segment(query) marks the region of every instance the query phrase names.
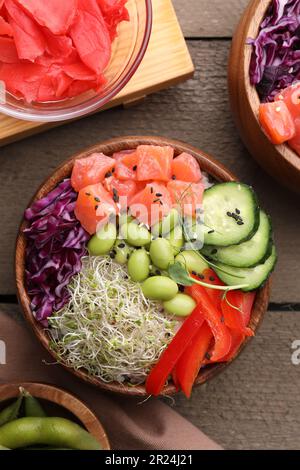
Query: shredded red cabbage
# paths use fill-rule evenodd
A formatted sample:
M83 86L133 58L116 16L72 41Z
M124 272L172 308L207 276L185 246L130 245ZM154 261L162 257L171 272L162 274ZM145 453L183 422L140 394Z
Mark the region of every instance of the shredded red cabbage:
M26 281L28 293L31 298L31 306L37 320L47 326L47 318L60 309L66 304L69 298L67 288L71 278L81 270L81 259L86 253L86 243L89 237L75 216L74 211L77 193L73 190L69 178L60 184L44 198L34 203L30 208L25 211L25 218L29 224L24 231L27 237L26 260Z
M289 86L300 79L300 0L272 0L271 4L268 10L265 18L260 27L259 33L256 39L250 39L246 42L253 45L253 50L250 68L250 78L252 85L256 85L262 102L273 101L276 94L281 90Z

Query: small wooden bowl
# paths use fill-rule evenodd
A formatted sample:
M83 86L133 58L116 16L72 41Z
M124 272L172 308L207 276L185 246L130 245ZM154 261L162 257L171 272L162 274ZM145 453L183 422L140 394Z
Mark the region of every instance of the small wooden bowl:
M40 383L27 382L25 383L11 383L0 385L0 411L6 406L6 402L19 396L19 387L23 387L27 391L36 398L42 401L42 405L45 406L48 416L64 417L74 421L81 425L96 438L101 445L103 450L110 450L110 445L106 433L95 414L80 400L66 391L51 385Z
M65 178L70 177L74 161L79 158L84 158L94 152L103 152L104 154L111 155L115 152L135 148L139 145L143 144L164 145L171 145L175 150L175 154L178 155L183 152L187 152L193 155L199 162L201 169L207 173L218 181L232 181L236 180L235 176L231 173L221 164L206 154L199 150L184 143L166 138L154 137L122 137L106 141L81 152L69 159L64 163L44 182L35 195L30 203L45 196L53 189ZM23 231L27 223L23 220L20 227L17 239L15 265L16 274L17 292L20 304L22 308L25 318L31 326L38 339L51 355L57 359L49 346L49 338L43 327L36 321L30 307L30 300L26 290L25 281L25 258L26 240ZM65 368L81 379L101 389L126 395L135 396L147 396L144 385L136 386L130 386L117 383L106 383L97 378L89 376L85 370L75 370L62 363ZM254 331L256 331L267 309L270 293L270 284L268 281L263 288L258 291L256 301L254 306L250 325ZM201 370L196 380L196 384L202 384L227 367L228 363L211 365ZM171 395L177 392L174 383L170 382L163 391L163 395ZM244 345L249 339L245 341Z
M258 112L260 101L258 94L255 87L251 85L249 70L252 50L252 46L246 44L247 38L256 38L262 21L270 4L270 0L252 0L241 19L233 38L230 56L228 74L228 82L231 106L236 125L245 144L252 155L263 168L281 184L294 191L300 194L300 157L286 144L276 146L271 143L262 130L258 120Z

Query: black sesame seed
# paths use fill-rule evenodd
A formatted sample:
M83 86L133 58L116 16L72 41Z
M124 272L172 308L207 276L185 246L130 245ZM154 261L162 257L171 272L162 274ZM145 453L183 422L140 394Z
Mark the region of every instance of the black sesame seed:
M192 271L192 274L196 276L197 275L196 271Z
M95 205L95 210L97 210L99 206L100 205Z
M86 196L91 196L91 193L87 192L86 193L85 192Z
M213 282L215 281L215 278L212 276L210 276L209 279L212 283Z
M129 260L130 256L130 254L127 254L127 260Z
M159 198L157 199L156 199L152 202L154 203L161 202Z
M204 278L205 280L205 276L203 274L199 274L199 278L203 280Z
M114 202L118 203L119 201L119 196L117 191L114 187L113 192L113 198Z
M100 201L99 197L94 197L94 199L95 201L100 203Z
M112 176L112 172L108 171L110 172L108 172L105 174L105 178L108 178Z
M160 200L159 202L162 207L163 203L163 202Z
M211 355L208 353L207 352L205 356L207 360L210 360L211 359Z
M111 259L114 259L116 257L116 253L113 251L111 251L109 255Z
M216 254L218 250L217 249L213 249L211 252L212 255Z
M176 180L176 176L174 175L172 175L172 180Z
M210 234L211 234L215 232L214 230L211 230L207 233Z
M162 194L160 193L156 193L156 195L158 198L162 197Z
M241 213L239 209L236 208L235 210L236 214L240 215L239 214Z
M154 191L152 186L150 189L151 194L153 194Z
M240 220L236 223L239 225L244 225L244 222L241 220Z
M133 171L137 171L137 165L136 165L134 166L133 167Z
M126 244L125 246L125 243L120 243L118 246L120 249L125 248Z
M179 292L184 292L184 286L180 285L178 286Z
M232 213L228 211L227 214L228 217L232 217L234 215Z
M113 173L115 173L115 168L114 168L110 171Z
M157 269L156 271L155 269L155 274L159 276L161 275L161 271Z

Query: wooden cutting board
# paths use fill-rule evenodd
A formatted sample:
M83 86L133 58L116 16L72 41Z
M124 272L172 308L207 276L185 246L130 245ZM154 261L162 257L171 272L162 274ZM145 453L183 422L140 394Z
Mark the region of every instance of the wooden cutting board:
M153 27L152 34L148 48L144 58L137 72L121 93L117 96L101 110L120 105L129 105L143 98L149 94L179 83L191 77L194 71L194 67L187 47L177 18L171 0L153 0ZM30 135L41 132L52 127L63 125L65 122L51 123L35 123L19 120L0 114L0 146L22 139Z

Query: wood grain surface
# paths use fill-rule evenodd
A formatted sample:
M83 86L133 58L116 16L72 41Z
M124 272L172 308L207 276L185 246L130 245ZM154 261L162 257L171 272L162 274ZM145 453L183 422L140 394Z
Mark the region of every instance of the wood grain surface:
M176 398L176 409L227 449L300 448L299 428L300 424L300 366L293 366L291 360L291 345L294 340L300 340L300 293L299 289L300 257L299 225L300 215L300 202L298 198L282 188L263 172L250 156L240 141L229 110L226 71L231 35L248 0L173 0L185 36L190 39L188 45L197 69L194 79L183 84L151 96L135 107L127 109L114 109L46 133L0 149L0 221L0 296L15 294L13 271L13 256L17 225L30 198L42 180L63 160L82 148L108 138L124 134L143 134L164 135L186 141L213 155L246 182L253 184L263 205L273 218L276 241L279 251L279 261L273 283L272 302L278 304L278 312L274 304L265 319L257 337L229 369L209 383L195 391L191 400L187 401L182 397ZM9 313L21 318L17 305L1 306Z
M243 11L247 5L248 0L173 0L173 3L184 31L185 36L189 38L204 38L231 37L234 29Z

